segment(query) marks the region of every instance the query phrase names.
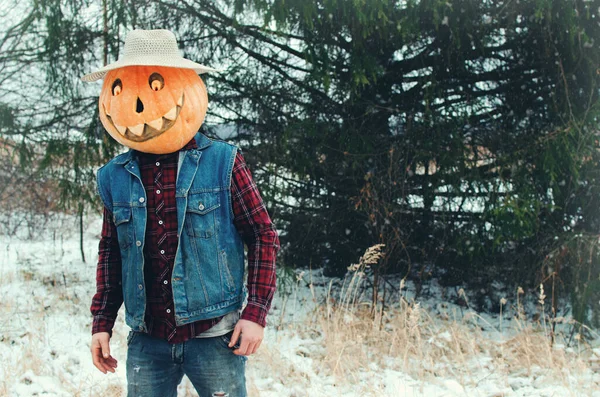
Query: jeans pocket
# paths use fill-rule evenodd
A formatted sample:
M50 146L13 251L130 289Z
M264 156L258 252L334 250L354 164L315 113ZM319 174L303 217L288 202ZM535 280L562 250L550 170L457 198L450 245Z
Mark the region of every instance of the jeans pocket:
M137 333L138 332L130 331L127 337L127 346L130 346L133 340L134 340Z
M229 344L233 335L233 330L225 334L217 337L218 338L220 339L224 346L231 350L233 350L239 348L240 346L241 336L240 338L239 336L237 341L233 347L229 347Z

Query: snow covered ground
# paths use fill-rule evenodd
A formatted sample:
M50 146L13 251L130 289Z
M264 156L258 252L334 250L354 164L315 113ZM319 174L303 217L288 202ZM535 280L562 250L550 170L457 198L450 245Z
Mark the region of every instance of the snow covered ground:
M451 292L433 283L426 298L413 302L414 288L410 283L403 285L402 296L371 321L367 303L369 297L358 294L355 303L343 306L343 291L352 279L328 279L319 272L306 270L276 295L262 347L248 360L247 381L250 396L280 397L323 396L600 396L600 340L593 330L584 337L571 333L572 325L567 321L557 324L555 345L550 346L544 333L552 326L539 321L515 320L516 294L507 297L505 316L480 314L452 303ZM85 225L85 263L81 261L76 222L70 217L56 217L42 227L32 230L32 239L24 228L15 236L0 236L0 396L124 396L127 327L120 314L111 343L112 354L120 361L117 373L104 375L93 366L89 351L91 318L89 307L95 288L95 265L101 220L94 216ZM180 388L179 396L197 396L185 379ZM534 297L526 305L528 314L535 310Z

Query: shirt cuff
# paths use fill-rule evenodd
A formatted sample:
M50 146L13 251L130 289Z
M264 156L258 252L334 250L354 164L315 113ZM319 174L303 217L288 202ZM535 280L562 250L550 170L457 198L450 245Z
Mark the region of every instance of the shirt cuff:
M93 317L92 330L92 335L101 332L108 332L111 338L112 336L112 328L113 330L115 320L102 316L98 315Z
M263 307L254 303L248 302L241 315L240 319L248 320L256 323L262 326L263 328L266 327L266 322L267 310Z

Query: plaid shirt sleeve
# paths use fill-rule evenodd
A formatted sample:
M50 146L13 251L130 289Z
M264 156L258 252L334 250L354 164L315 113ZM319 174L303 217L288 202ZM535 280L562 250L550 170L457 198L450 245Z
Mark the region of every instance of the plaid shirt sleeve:
M241 319L253 321L264 327L266 326L266 317L270 307L276 287L275 261L280 245L277 232L270 218L258 189L252 178L251 173L240 151L238 151L235 159L232 177L231 192L235 226L248 248L248 277L247 285L249 294L248 302L241 315Z
M113 221L111 212L105 206L103 216L103 222L100 242L99 243L99 255L96 274L96 279L97 289L95 294L92 299L91 312L93 316L92 334L100 332L108 332L112 337L112 331L117 315L119 309L123 302L123 298L121 280L121 258L117 235L117 231Z

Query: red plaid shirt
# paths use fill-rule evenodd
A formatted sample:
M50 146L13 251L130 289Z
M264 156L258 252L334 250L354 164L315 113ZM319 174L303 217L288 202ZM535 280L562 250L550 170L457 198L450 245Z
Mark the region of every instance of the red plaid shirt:
M222 317L199 321L182 326L175 326L173 297L170 283L177 246L177 216L175 194L178 154L155 155L137 152L142 180L147 196L147 219L146 242L144 248L147 309L145 318L149 334L165 339L171 343L179 343L194 337L207 330L220 321ZM279 247L279 239L241 152L237 152L233 170L231 190L235 226L248 247L248 303L240 317L266 327L266 318L276 286L275 260ZM121 282L121 261L116 229L110 211L105 208L104 212L97 270L97 291L92 300L91 310L93 317L92 333L111 332L119 309L123 301ZM197 148L193 138L182 150Z

